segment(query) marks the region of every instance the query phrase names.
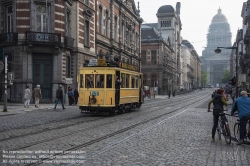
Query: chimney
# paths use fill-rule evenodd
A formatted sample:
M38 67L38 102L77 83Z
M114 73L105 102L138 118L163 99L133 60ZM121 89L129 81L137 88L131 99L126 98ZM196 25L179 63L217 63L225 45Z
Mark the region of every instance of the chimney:
M176 5L176 13L179 14L180 14L180 9L181 5L180 2L177 2Z

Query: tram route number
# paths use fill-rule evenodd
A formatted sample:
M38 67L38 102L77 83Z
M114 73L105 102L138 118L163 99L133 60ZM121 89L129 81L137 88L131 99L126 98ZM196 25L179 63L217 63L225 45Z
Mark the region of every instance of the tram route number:
M97 91L90 91L90 96L99 96L99 92Z

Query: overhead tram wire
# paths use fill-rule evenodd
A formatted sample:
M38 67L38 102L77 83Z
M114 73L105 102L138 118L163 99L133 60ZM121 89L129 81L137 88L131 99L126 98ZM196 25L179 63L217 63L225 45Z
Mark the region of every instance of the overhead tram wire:
M231 37L236 37L236 35L229 35L231 36L226 36L218 38L215 39L221 39ZM209 41L214 39L207 39L209 40L204 40L200 41L190 42L191 43L197 43ZM146 25L152 28L155 28L150 25L150 24L144 21L144 23L146 23ZM165 37L161 36L163 38L166 40L167 40ZM157 29L157 31L158 31L158 30ZM160 31L159 32L160 34Z

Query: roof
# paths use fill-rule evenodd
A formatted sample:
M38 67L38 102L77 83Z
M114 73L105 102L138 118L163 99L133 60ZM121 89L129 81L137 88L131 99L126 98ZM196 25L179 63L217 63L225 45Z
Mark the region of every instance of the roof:
M165 6L161 6L158 10L157 13L174 13L175 12L174 8L170 5L163 5Z
M154 28L142 28L141 31L141 37L142 41L144 39L159 39L159 32Z
M221 13L221 9L219 7L218 12L213 18L212 21L213 23L218 22L227 22L227 19L224 14Z
M182 40L182 44L186 46L190 49L194 49L193 45L187 40Z
M142 24L142 28L141 26L142 30L144 28L148 28L151 29L152 28L159 29L157 28L158 24L156 23L148 23L146 24Z

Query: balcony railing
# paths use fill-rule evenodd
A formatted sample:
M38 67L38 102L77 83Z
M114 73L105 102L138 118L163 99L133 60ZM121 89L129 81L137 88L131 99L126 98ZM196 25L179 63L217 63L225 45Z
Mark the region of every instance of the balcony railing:
M52 33L36 32L29 31L27 32L26 33L26 41L31 42L41 43L52 44L61 44L61 36L60 34Z
M17 43L18 41L18 33L4 33L0 34L0 44L6 45L11 44Z
M193 71L194 71L193 67L188 64L187 63L187 67L191 69Z
M74 39L70 37L66 36L64 38L64 43L65 47L73 49L74 45Z
M193 79L194 78L193 74L192 74L189 72L187 72L187 76Z

